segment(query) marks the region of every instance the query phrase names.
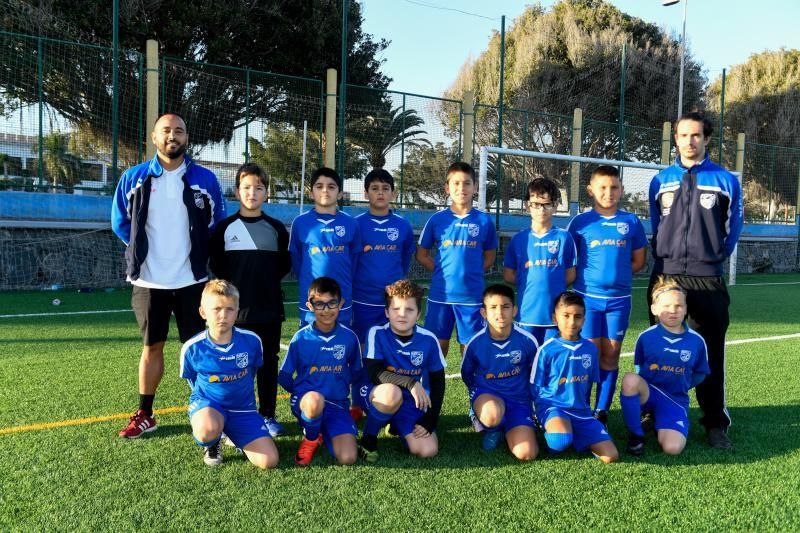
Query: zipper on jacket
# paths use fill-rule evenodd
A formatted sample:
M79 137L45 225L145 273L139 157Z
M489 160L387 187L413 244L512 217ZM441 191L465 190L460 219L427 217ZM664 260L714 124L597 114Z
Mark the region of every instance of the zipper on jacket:
M687 182L687 200L686 217L687 215L684 234L684 245L685 247L683 259L683 274L687 274L688 266L689 242L689 230L691 222L693 193L693 182L694 176L690 170L687 170L686 174Z

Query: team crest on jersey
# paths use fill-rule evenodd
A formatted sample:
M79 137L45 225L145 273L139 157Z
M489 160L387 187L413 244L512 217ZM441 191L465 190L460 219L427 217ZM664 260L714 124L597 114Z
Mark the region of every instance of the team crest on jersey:
M415 366L419 366L423 363L424 353L421 351L411 351L410 355L410 359L411 363Z
M511 357L510 360L512 364L517 364L521 362L522 358L522 352L519 350L514 350L510 352Z
M711 209L716 204L717 198L716 193L702 193L700 196L700 204L703 208L707 209Z
M683 362L688 362L690 359L692 355L691 351L687 350L681 350L680 353L680 360Z
M387 228L387 238L391 241L396 241L399 237L399 231L397 228L389 227L391 228Z
M345 227L343 226L335 226L335 233L338 237L342 237L345 235L346 231Z
M617 222L616 227L617 231L622 235L624 235L628 234L629 230L629 224L625 222Z
M469 224L468 228L468 232L469 236L473 237L477 237L479 233L480 229L478 225L476 224Z
M247 368L249 359L247 352L243 352L235 355L235 361L238 368Z
M333 355L335 359L340 360L344 358L345 352L345 346L343 345L339 344L334 346L333 347Z
M589 354L585 354L583 355L582 356L582 365L585 369L589 369L591 367L592 361L591 357Z
M202 209L206 208L205 207L205 201L202 193L200 192L194 192L194 202L197 208Z
M557 240L549 240L547 244L547 249L549 253L554 254L558 252L559 248L559 241Z

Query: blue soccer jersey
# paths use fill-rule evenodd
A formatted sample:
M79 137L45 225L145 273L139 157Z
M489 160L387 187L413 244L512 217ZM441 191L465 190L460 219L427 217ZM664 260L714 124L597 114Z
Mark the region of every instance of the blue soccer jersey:
M535 234L532 230L526 229L514 235L505 253L504 267L515 270L516 285L518 298L518 313L515 320L519 323L528 326L553 326L552 316L555 298L566 289L566 270L576 266L576 250L571 234L563 229L553 227L542 235Z
M591 389L594 383L599 382L599 364L597 348L589 340L582 338L576 341L567 341L559 336L546 341L539 350L534 361L530 380L534 403L538 412L551 407L569 409L576 414L591 414L592 408L589 402Z
M435 249L435 265L429 291L429 299L435 302L479 305L484 287L483 253L488 250L495 250L498 245L498 239L494 224L487 213L474 209L462 216L457 215L449 208L432 215L423 228L419 240L419 245L426 249Z
M658 323L639 334L635 348L634 363L638 374L650 384L660 389L688 410L689 402L688 391L710 373L705 341L698 333L690 329L684 323L685 332L681 334L671 333Z
M437 339L433 333L419 326L415 326L413 335L410 340L404 341L396 336L388 323L384 325L371 328L368 334L366 346L366 359L383 360L387 370L396 374L410 377L421 382L425 389L429 388L428 373L445 369L446 362Z
M297 331L290 342L288 351L279 372L287 377L293 377L290 387L285 387L287 391L300 398L309 391L316 391L330 401L344 401L348 399L352 380L362 368L360 344L354 332L339 323L331 332L322 333L312 323ZM286 382L281 378L281 385Z
M533 335L514 325L509 337L501 341L492 338L486 327L471 339L465 348L461 368L461 376L469 391L478 388L494 393L503 398L530 404L531 399L528 381L533 360L538 349L538 344Z
M353 288L353 300L358 303L383 307L385 303L384 290L386 286L407 277L416 246L415 239L411 225L406 219L393 213L385 216L376 216L366 212L354 218L359 226L362 247L355 278L357 282Z
M254 380L257 368L263 365L263 351L261 341L257 335L250 331L234 327L231 341L224 345L217 345L209 338L207 330L196 335L183 344L180 357L180 376L190 382L193 393L214 402L227 409L234 410L256 410L256 401L254 391Z
M637 215L620 210L613 216L602 216L595 209L575 216L567 228L573 238L577 251L577 269L574 289L581 294L609 298L622 297L631 295L632 273L631 263L632 252L645 247L647 243L644 229Z
M352 302L352 293L353 277L361 250L361 240L358 224L353 217L341 211L335 215L318 213L313 209L295 218L291 228L289 250L293 269L298 279L299 295L299 309L304 312L309 286L314 279L323 276L331 277L340 285L344 302L344 309L350 309Z

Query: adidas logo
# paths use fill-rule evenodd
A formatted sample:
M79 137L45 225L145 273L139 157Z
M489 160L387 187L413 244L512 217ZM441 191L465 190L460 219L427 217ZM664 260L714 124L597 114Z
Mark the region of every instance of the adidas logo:
M235 235L231 238L230 242L240 242L240 241L236 235Z

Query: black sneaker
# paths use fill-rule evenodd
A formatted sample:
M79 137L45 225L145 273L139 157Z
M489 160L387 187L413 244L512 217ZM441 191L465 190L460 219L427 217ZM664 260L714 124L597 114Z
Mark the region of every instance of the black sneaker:
M724 428L707 428L707 440L711 448L728 450L732 448L732 444Z
M628 439L626 450L630 455L639 456L643 455L645 446L645 440L644 436L640 436L630 432Z
M645 434L654 431L655 421L654 416L652 412L644 412L641 417L640 420L642 428Z
M608 412L603 410L599 410L594 412L594 418L601 422L603 426L607 427L608 417Z

